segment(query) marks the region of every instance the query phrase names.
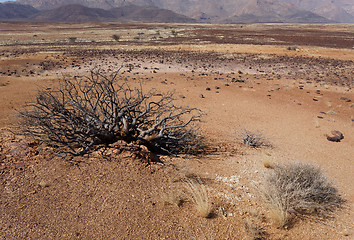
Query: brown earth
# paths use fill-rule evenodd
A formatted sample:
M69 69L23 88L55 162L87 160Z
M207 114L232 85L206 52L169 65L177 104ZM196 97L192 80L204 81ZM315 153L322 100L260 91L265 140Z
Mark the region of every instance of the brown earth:
M154 24L55 24L0 23L0 125L1 129L0 144L0 236L4 239L254 239L256 235L245 227L246 222L263 230L263 239L351 239L353 235L353 207L354 195L353 183L354 130L353 126L354 112L353 76L354 62L354 25L243 25L176 25ZM133 83L142 82L145 90L155 88L161 92L174 91L177 103L199 108L207 113L201 124L201 131L214 152L198 157L185 156L173 157L159 156L161 162L149 164L129 147L108 149L104 157L97 151L83 157L69 158L56 153L54 149L13 133L16 129L17 112L26 102L31 100L39 87L55 87L58 77L82 75L95 68L115 70L123 65L122 74ZM286 231L275 228L258 194L259 181L266 170L264 160L276 163L298 161L320 166L324 173L337 187L347 204L330 219L301 219ZM207 188L213 214L209 219L200 217L186 195L182 179L187 175L199 176ZM261 132L272 146L255 149L244 146L237 135L244 129ZM340 131L345 136L341 142L329 142L325 136L335 130ZM170 196L181 196L187 199L181 206L165 204ZM119 42L112 39L113 33L121 36ZM77 36L76 42L69 42L68 37Z

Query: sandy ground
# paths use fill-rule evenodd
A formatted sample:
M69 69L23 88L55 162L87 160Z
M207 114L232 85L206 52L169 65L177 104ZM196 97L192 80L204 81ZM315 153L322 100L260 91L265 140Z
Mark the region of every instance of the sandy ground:
M1 215L0 220L0 237L5 239L257 239L256 234L247 228L247 224L262 230L262 239L351 239L353 235L353 210L354 103L353 85L354 49L346 40L353 42L354 25L327 25L318 32L314 26L272 25L251 25L228 27L197 25L117 25L53 25L28 24L26 31L21 30L21 25L2 23L0 58L0 192ZM133 83L141 82L145 91L154 88L161 92L174 91L178 104L199 108L206 113L201 124L201 132L215 151L205 156L182 156L176 157L160 156L161 163L147 164L128 150L110 149L106 158L95 152L88 156L75 158L70 161L57 154L48 146L39 145L30 139L14 134L17 112L27 101L31 101L39 87L56 87L58 77L83 75L94 68L115 70L122 66L121 74ZM314 219L298 220L291 228L284 230L275 228L259 195L260 179L267 170L263 164L265 160L275 163L297 161L318 165L347 201L345 208L337 212L334 218L324 220ZM198 175L205 184L214 215L208 219L200 217L189 200L178 206L165 204L169 196L185 196L182 178L187 175ZM238 135L244 129L261 132L272 146L255 149L242 145ZM220 38L204 40L206 33L222 31L223 39L231 39L236 28L249 39L230 42L218 42ZM334 130L342 131L344 138L341 142L329 142L325 136ZM316 40L326 39L325 35L338 37L338 46L332 46ZM122 35L120 42L112 42L111 34L119 31ZM78 36L78 43L68 43L67 36ZM150 37L158 32L161 37L158 43ZM171 36L171 29L175 29L181 35ZM298 37L284 38L295 31ZM89 41L95 36L100 36L95 42ZM273 38L272 44L263 39ZM287 49L296 46L294 50Z

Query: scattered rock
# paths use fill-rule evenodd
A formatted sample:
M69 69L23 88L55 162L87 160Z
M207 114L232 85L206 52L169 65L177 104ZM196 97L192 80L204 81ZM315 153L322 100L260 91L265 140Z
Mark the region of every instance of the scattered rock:
M327 111L327 114L332 115L336 115L338 113L334 112L336 111L331 110Z
M49 187L51 185L49 183L43 180L39 182L38 185L43 188Z
M340 100L342 100L346 102L351 102L351 99L345 97L341 97Z
M344 140L344 135L339 131L336 130L332 131L330 135L327 135L327 140L329 141L336 142L340 142L343 138Z

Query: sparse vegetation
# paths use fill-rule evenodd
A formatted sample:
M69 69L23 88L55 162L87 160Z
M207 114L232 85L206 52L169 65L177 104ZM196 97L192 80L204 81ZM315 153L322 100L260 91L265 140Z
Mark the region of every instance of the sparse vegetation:
M328 217L337 209L341 207L344 202L337 190L322 173L318 167L303 163L288 163L275 165L272 169L267 172L264 179L262 192L263 198L269 207L270 217L278 228L287 228L293 224L295 219L306 216L324 217Z
M0 83L0 87L5 86L6 86L10 83L8 81L6 82Z
M165 204L173 205L179 207L182 205L184 200L180 192L178 191L172 191L164 195L163 199Z
M77 39L77 37L70 37L68 38L69 42L70 43L75 43Z
M244 144L251 147L258 148L264 146L268 146L270 145L265 137L259 132L254 132L244 129L239 135L239 136Z
M120 40L120 36L116 34L114 34L113 36L112 34L112 39L118 42Z
M265 236L266 234L264 230L260 225L256 224L251 221L247 219L246 219L244 224L246 232L247 232L249 237L248 239L253 240L260 240L265 239Z
M98 145L107 146L120 140L145 146L152 152L176 154L181 153L195 153L200 152L201 140L196 132L195 123L200 120L202 113L199 109L175 106L173 93L159 94L154 90L144 94L141 86L132 88L127 81L118 76L118 72L107 74L101 71L92 71L89 77L72 77L60 79L60 85L58 89L48 89L39 91L36 97L36 101L28 104L26 108L19 113L22 120L22 128L24 132L40 140L44 140L60 148L64 151L76 155L82 155L88 152Z
M287 50L291 51L295 51L299 48L296 46L290 46L286 48L288 49Z
M195 207L197 211L201 217L207 218L211 216L211 206L209 201L207 192L206 188L200 179L196 180L190 179L186 179L185 183L185 187L188 192Z

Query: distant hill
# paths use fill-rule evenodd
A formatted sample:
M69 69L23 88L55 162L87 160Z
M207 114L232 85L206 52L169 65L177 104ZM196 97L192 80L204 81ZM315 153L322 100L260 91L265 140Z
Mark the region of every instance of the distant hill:
M18 19L27 18L39 12L38 10L33 7L29 5L23 5L12 3L0 3L0 19L7 20L13 20Z
M333 22L323 17L313 13L309 11L301 10L295 7L291 4L286 2L273 1L267 0L251 0L242 8L240 8L238 15L232 16L221 21L224 23L275 23L326 23Z
M131 4L141 6L158 6L153 3L154 0L18 0L15 2L23 4L28 4L40 10L48 10L57 8L62 6L74 4L77 4L92 8L99 8L107 10L114 8L123 6L129 4Z
M293 4L297 7L301 9L310 11L321 16L337 22L354 23L354 0L315 0L317 1L311 0L280 0L278 1L288 2Z
M196 22L196 20L174 12L170 10L162 9L156 7L150 6L145 6L127 5L109 10L110 13L115 17L117 21L123 22L132 21L155 22L166 22L185 23L189 23Z
M354 22L354 0L17 0L16 3L26 4L30 5L40 10L51 10L65 5L74 4L78 4L87 7L108 10L115 8L126 7L130 11L129 5L143 7L147 9L153 7L172 11L175 13L195 19L199 21L215 23L262 22L285 22L314 23L337 22L346 22L350 23ZM147 13L139 9L141 16L135 15L135 19L140 16L145 21L162 21L158 18L166 19L165 14L170 15L170 13L164 13L160 12L154 17L150 16L152 9ZM128 15L134 16L138 11L135 13L129 12L125 13L126 20L130 18ZM190 19L181 19L177 16L175 16L180 22L191 21Z
M79 4L88 7L109 10L113 8L126 6L132 4L136 6L153 7L170 10L174 12L200 21L217 23L250 22L299 22L303 23L342 22L352 22L353 16L349 13L354 11L354 0L258 0L170 0L17 0L18 3L27 4L39 9L51 9L70 4ZM257 4L267 8L257 8ZM256 6L256 9L252 9L251 5ZM243 11L248 8L248 12ZM287 13L291 10L292 14ZM324 19L329 18L331 21Z
M75 4L70 5L66 5L55 9L50 10L42 11L33 16L31 20L35 21L46 22L83 22L98 21L96 22L103 21L113 21L114 17L110 12L102 9L94 8L89 8L81 5Z
M132 5L124 6L107 10L96 8L90 8L76 4L69 5L66 5L55 9L40 11L27 20L42 22L113 22L126 22L130 21L159 22L173 22L180 23L195 22L195 20L191 18L175 13L169 10L161 9L154 7L147 7Z

